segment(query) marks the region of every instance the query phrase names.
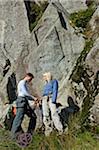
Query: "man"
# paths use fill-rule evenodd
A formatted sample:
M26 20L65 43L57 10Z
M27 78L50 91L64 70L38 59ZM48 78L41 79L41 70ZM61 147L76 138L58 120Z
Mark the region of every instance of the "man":
M60 121L59 115L58 114L56 110L56 104L58 92L58 81L56 79L52 80L52 77L50 72L46 72L48 73L43 74L43 78L46 83L44 87L43 96L42 104L43 114L43 122L45 126L45 135L47 136L52 132L52 128L51 125L52 123L53 122L56 129L61 133L63 132L63 127ZM51 117L52 118L50 119L50 116L49 109L51 112ZM52 121L52 122L51 122L51 120L52 119Z
M21 125L25 114L27 114L30 118L30 120L28 130L29 133L32 133L35 127L36 121L36 117L33 111L30 107L28 103L28 100L36 101L37 99L37 98L29 94L28 84L31 82L34 77L31 73L27 73L23 80L21 80L18 84L18 97L16 101L16 104L17 110L15 118L13 122L11 132L13 137L11 138L15 138L17 134L16 133L21 129Z

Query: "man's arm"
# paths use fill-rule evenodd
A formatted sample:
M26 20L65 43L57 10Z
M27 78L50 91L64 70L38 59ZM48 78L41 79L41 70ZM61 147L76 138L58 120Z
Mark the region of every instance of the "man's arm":
M31 100L37 100L37 98L33 96L30 94L29 95L28 89L26 83L22 84L24 83L20 84L22 85L18 85L21 86L21 91L23 95L28 97L30 101Z

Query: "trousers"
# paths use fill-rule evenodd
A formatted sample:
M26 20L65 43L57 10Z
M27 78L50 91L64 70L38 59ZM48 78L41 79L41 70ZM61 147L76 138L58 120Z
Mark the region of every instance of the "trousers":
M21 129L21 125L25 114L30 118L30 120L27 132L28 132L32 133L35 128L36 122L36 116L34 112L30 107L28 104L28 101L24 98L26 97L18 97L18 99L16 101L17 110L16 115L13 122L11 130L12 135L14 135Z
M57 130L62 132L63 130L63 126L60 120L60 118L57 111L56 106L56 104L53 104L52 101L51 97L45 96L44 95L42 103L43 117L43 122L45 126L45 131L50 130L49 132L53 131L52 130L51 124L53 123L55 127ZM50 111L51 113L51 119L50 116Z

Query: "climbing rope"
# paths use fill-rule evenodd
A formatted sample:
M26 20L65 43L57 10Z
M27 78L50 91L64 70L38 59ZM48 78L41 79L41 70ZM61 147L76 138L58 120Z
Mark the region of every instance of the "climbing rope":
M18 145L19 146L23 148L27 147L30 143L32 140L32 135L29 133L21 133L23 134L19 134L16 141Z

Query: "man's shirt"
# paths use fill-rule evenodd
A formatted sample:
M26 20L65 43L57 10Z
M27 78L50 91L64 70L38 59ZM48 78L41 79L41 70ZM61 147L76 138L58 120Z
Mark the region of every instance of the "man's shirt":
M29 95L29 90L27 81L25 81L24 79L22 80L18 83L18 96L24 97L28 97L29 100L33 100L34 99L35 101L35 97L30 94Z

